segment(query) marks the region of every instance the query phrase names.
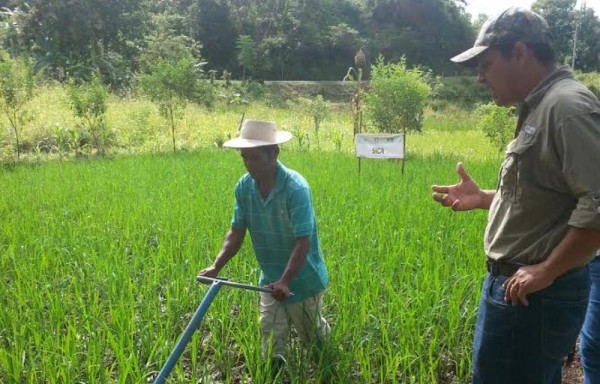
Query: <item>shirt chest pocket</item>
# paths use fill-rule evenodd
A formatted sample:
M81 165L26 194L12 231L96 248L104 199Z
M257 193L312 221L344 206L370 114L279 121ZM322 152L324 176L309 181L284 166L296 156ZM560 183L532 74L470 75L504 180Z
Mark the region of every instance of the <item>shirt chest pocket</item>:
M535 143L535 133L521 132L517 138L510 143L506 151L506 156L501 169L499 180L499 186L502 199L513 204L518 204L521 200L524 188L526 187L527 182L531 180L533 169L532 148Z

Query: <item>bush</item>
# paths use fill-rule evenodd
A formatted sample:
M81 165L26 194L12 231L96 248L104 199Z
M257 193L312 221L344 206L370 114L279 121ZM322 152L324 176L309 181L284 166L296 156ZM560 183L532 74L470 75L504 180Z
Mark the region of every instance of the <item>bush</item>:
M575 78L581 82L596 95L596 97L600 98L600 74L596 72L584 73L576 71L574 74Z
M418 68L407 69L405 58L396 64L385 64L381 55L371 69L371 77L370 88L365 94L365 100L370 118L379 131L393 133L407 131L421 131L422 125L423 110L428 100L431 90L430 81L431 77L430 73Z
M202 105L207 108L212 108L217 100L217 94L216 89L214 85L208 82L204 81L198 81L193 92L193 96L191 100L200 105Z
M492 101L491 95L484 86L478 83L476 77L461 76L455 77L444 77L440 79L440 86L436 89L436 93L434 97L434 106L447 103L448 104L458 105L462 107L472 108L483 103L488 103Z
M89 84L78 85L71 81L68 87L69 104L74 113L81 121L82 132L79 133L80 136L90 135L97 152L103 154L111 139L105 117L107 109L108 89L103 85L99 75L94 75ZM81 139L76 142L82 143Z
M499 151L503 151L514 137L516 122L516 109L513 107L508 108L498 106L493 103L488 103L479 106L476 110L478 117L477 127L482 130L485 135Z

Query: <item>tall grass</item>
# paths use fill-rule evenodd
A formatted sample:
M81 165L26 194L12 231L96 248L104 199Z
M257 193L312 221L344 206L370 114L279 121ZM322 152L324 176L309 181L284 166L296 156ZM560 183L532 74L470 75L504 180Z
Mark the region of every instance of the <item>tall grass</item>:
M322 122L318 134L315 130L313 118L300 108L288 107L275 108L260 102L241 105L231 105L220 101L212 110L189 104L182 120L178 122L175 135L178 148L184 150L193 150L215 146L236 135L242 117L276 121L279 128L293 132L295 139L287 145L291 149L305 151L327 151L353 153L353 125L349 104L331 104L329 116ZM171 132L167 122L160 117L157 107L148 100L134 95L123 97L112 95L109 99L106 120L112 143L109 153L117 154L162 153L172 150ZM76 151L61 149L60 141L69 137L69 132L76 132L81 128L69 107L66 92L62 86L49 85L36 89L36 97L27 105L32 117L23 128L22 149L30 160L71 157ZM423 134L411 134L407 140L408 152L424 154L451 153L470 158L497 157L497 150L489 144L480 131L473 129L477 123L471 113L457 108L442 111L426 110ZM7 161L14 157L14 140L9 131L0 131L0 161ZM87 150L91 154L92 146L88 144ZM0 127L4 122L0 116Z
M195 273L210 263L218 251L230 222L234 182L245 171L236 151L203 148L195 151L164 155L148 155L15 166L0 171L0 307L0 383L145 383L154 379L207 289L195 283ZM332 283L325 297L326 315L333 327L328 355L315 364L292 342L287 377L293 383L318 382L327 376L329 382L386 383L468 383L471 341L481 276L484 272L481 238L486 218L483 212L452 213L431 202L429 185L456 182L454 167L459 157L448 154L438 135L410 137L414 146L402 176L397 161L364 161L360 176L352 152L302 150L296 145L284 146L280 160L303 173L311 184L322 244ZM261 361L256 293L222 288L173 373L171 383L198 382L267 382L267 372ZM232 280L255 284L259 272L248 240L240 253L222 273ZM482 186L493 186L499 158L474 150L466 167ZM238 113L232 113L222 121L198 120L198 125L236 126ZM251 111L260 118L272 118L285 126L286 114L259 109ZM457 134L457 140L456 154L470 146L468 136ZM472 148L486 147L475 139Z

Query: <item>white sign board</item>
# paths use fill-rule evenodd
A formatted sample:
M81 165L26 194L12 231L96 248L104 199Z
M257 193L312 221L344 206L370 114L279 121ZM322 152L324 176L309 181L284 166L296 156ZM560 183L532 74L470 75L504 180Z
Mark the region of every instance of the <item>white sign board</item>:
M404 159L404 138L402 134L355 134L355 141L356 157L391 159L391 158L400 159Z

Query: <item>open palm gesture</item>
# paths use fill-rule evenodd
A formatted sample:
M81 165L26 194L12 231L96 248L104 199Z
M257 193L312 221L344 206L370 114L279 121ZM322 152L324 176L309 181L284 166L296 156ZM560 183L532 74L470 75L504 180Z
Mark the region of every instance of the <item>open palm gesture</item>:
M487 193L481 190L477 184L473 181L464 168L463 163L457 163L457 172L461 180L458 184L447 186L440 186L436 185L432 186L433 194L433 199L445 206L450 207L455 211L465 211L479 208L488 209L490 200Z

